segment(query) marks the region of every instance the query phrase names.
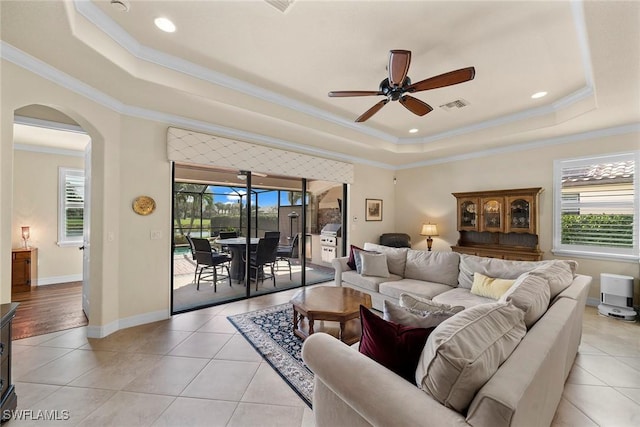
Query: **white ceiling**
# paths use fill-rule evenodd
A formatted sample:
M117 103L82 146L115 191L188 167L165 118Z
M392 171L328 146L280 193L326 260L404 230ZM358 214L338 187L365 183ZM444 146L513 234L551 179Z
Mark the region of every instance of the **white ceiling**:
M1 2L2 56L19 64L27 63L25 53L72 77L70 86L86 84L83 92L117 111L238 139L393 168L423 164L486 150L513 149L514 145L544 141L562 141L563 137L604 129L619 131L639 126L640 115L640 2L494 1L340 1L297 0L283 13L262 0L250 1L131 1L129 12L119 12L106 1ZM434 111L421 118L393 101L365 123L354 123L355 118L379 101L382 97L328 98L329 90L375 90L386 75L389 49L412 50L409 75L414 82L455 69L475 66L475 80L414 95L434 107ZM175 34L162 33L153 24L154 17L168 16L177 26ZM438 106L457 99L467 100L470 106L447 112ZM535 100L529 97L537 91L548 91L548 96ZM408 134L410 128L420 129L417 134Z

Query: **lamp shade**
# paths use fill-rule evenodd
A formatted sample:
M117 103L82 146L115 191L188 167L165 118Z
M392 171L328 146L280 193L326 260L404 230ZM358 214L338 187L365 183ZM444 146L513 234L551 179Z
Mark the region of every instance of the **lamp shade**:
M438 236L438 233L437 228L435 224L423 224L420 234L426 236Z
M21 234L23 239L28 240L30 237L30 227L28 226L25 226L21 227Z

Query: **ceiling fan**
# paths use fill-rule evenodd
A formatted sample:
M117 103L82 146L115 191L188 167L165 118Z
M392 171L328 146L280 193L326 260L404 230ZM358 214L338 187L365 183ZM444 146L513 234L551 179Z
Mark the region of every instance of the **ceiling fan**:
M417 115L422 116L434 110L431 106L416 98L407 94L421 91L449 86L472 80L475 75L475 67L469 67L441 74L412 84L410 79L407 75L411 59L411 51L403 50L391 50L388 64L389 77L384 79L380 84L378 91L332 91L328 93L329 97L377 96L385 96L386 98L376 104L356 119L356 122L363 122L371 117L390 101L398 101L407 109Z

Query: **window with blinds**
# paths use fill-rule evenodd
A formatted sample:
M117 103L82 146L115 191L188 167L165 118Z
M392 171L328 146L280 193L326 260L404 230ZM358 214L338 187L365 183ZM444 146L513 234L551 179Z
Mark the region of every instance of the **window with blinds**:
M586 256L635 260L639 260L638 239L639 187L636 171L640 156L638 152L597 157L565 160L557 160L554 165L554 254Z
M84 192L84 171L79 169L59 168L59 205L58 244L62 246L67 245L80 245L83 240Z

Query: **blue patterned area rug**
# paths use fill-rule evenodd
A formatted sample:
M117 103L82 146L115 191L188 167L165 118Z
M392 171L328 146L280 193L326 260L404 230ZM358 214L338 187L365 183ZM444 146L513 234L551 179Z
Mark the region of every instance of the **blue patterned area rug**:
M303 400L311 407L314 376L301 359L302 340L293 334L292 327L293 307L287 303L250 312L227 317L231 322L262 356Z

